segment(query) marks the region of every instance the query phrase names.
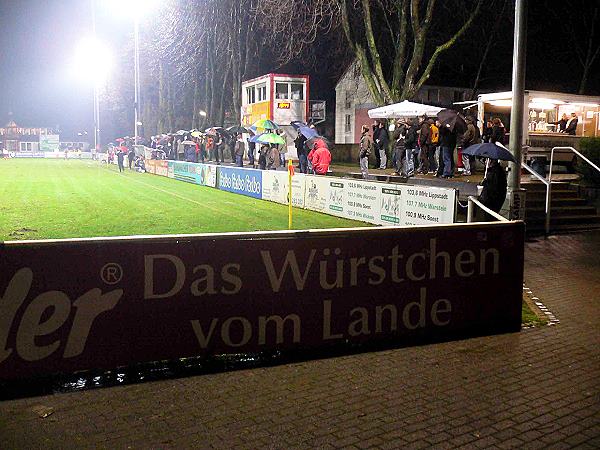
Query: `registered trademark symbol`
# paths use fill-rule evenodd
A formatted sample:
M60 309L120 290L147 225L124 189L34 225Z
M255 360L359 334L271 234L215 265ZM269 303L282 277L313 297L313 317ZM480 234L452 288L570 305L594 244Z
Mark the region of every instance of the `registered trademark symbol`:
M107 263L101 268L100 275L103 282L110 285L113 285L121 281L123 274L122 268L119 264L115 263Z

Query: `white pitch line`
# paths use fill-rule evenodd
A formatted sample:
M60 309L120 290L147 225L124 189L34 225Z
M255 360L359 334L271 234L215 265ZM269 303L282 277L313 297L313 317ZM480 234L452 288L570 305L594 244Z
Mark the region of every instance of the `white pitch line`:
M148 183L132 178L128 177L125 179L147 186L156 190L170 195L196 204L202 206L206 206L206 204L197 201L186 197L171 191L165 190L157 187ZM105 169L111 172L107 167ZM115 174L118 172L114 172Z

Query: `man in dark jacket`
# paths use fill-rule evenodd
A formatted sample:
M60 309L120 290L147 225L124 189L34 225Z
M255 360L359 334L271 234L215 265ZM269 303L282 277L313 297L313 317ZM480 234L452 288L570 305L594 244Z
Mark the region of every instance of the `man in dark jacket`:
M420 168L419 172L426 174L428 173L430 164L429 163L429 150L431 143L431 131L430 124L427 117L423 116L421 119L420 132L419 137L420 149L419 154Z
M294 142L299 160L300 168L301 173L308 174L308 167L307 150L305 145L307 138L299 131L297 136Z
M566 126L564 133L571 135L576 135L576 131L578 122L577 114L573 112L572 114L571 112L571 118L567 121Z
M474 124L474 119L470 116L466 117L467 128L465 132L462 137L462 147L463 149L467 148L472 145L480 143L480 135L479 130ZM475 159L473 156L462 154L462 161L464 169L463 176L471 176L471 166Z
M405 141L406 155L405 162L406 160L406 173L407 177L414 176L416 162L416 158L418 154L418 136L417 132L419 128L417 119L413 119L411 126L408 128Z
M378 168L382 170L386 169L387 161L387 157L386 153L389 142L389 138L388 133L383 122L380 122L377 129L377 132L374 139L374 143L376 151L379 155L379 164Z
M439 126L439 138L441 158L440 158L443 165L442 174L442 178L450 178L453 176L454 166L454 161L453 157L457 139L457 135L455 130L451 130L446 126Z
M127 155L128 159L128 165L130 170L132 170L132 166L135 158L135 151L133 147L128 151Z

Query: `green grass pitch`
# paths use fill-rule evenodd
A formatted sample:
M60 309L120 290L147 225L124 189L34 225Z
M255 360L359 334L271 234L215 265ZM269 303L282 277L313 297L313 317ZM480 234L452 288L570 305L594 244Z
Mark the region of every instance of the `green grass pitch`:
M120 174L116 166L107 166L94 161L78 160L0 159L0 241L16 240L111 236L151 235L270 230L286 230L288 223L288 210L287 206L230 193L149 174L142 174L130 171ZM370 226L364 223L348 220L300 209L293 208L293 229L299 229Z

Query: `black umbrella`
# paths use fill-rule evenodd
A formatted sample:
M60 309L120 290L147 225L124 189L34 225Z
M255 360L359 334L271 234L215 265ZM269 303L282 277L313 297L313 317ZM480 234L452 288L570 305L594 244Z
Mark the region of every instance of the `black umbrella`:
M512 154L508 150L493 143L478 143L470 146L462 150L462 155L469 155L483 157L495 160L504 160L509 161L516 162Z
M227 128L226 131L233 134L248 133L248 129L247 129L244 127L237 125L236 126L232 126Z
M437 117L441 125L442 126L447 128L451 131L455 131L455 130L459 133L464 133L467 128L465 117L460 113L454 110L448 109L444 109L437 113Z

